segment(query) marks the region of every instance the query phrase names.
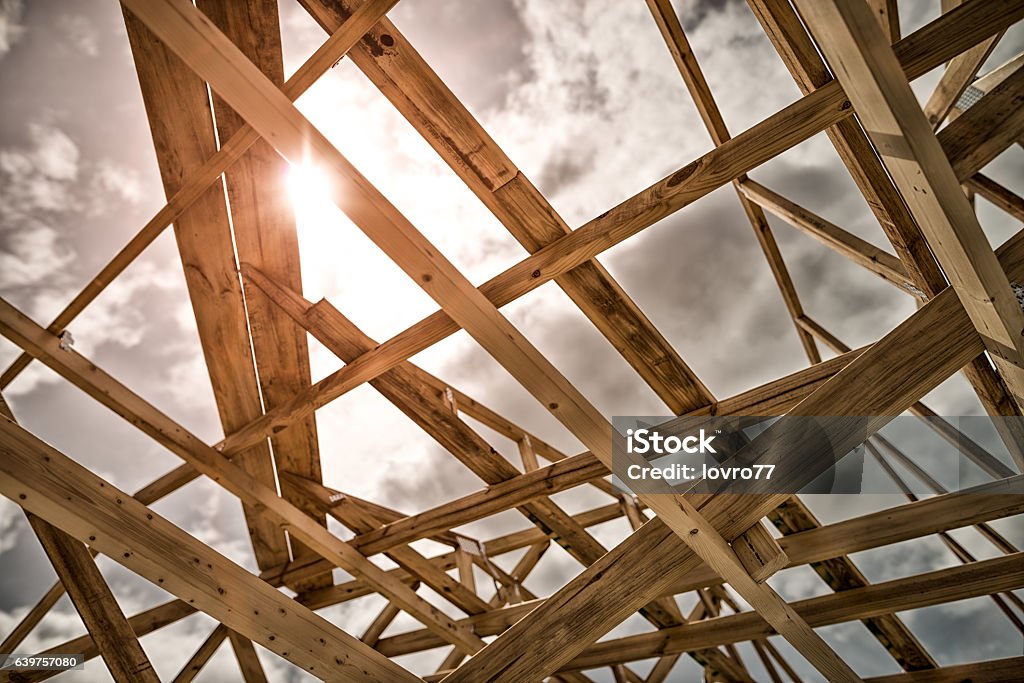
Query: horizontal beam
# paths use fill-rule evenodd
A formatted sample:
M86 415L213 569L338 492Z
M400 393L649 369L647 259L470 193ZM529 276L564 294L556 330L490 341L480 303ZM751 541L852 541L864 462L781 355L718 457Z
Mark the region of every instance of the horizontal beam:
M793 608L812 625L818 627L934 605L1015 589L1024 586L1024 552L1013 555L985 560L795 602ZM576 670L688 651L694 649L763 638L772 634L772 629L755 611L736 614L693 622L681 627L605 641L592 646L568 665L564 670Z

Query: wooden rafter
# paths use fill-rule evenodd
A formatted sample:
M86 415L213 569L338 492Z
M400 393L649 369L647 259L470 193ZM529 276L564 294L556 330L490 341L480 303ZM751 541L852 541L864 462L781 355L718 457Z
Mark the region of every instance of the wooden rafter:
M23 351L0 378L4 388L35 358L184 461L130 496L16 425L0 395L0 492L23 506L60 578L5 638L0 650L15 651L67 589L88 633L47 650L103 658L115 680L156 680L138 639L202 610L218 622L173 680L192 681L227 639L244 681L266 681L256 644L325 680L420 680L389 659L445 647L427 681L591 681L584 671L606 666L615 682L667 681L684 654L697 661L708 680L753 681L746 641L772 683L800 678L767 637L780 633L829 680L861 680L815 628L862 621L905 670L878 683L1010 680L1021 658L940 667L896 613L984 595L1023 633L1024 554L989 522L1024 514L1024 434L1020 420L996 421L1014 463L1005 463L922 403L921 397L961 368L989 415L1019 416L1024 392L1024 314L1012 290L1024 280L1024 230L993 250L972 210L975 192L1019 219L1024 201L980 171L1024 134L1024 55L971 82L1001 37L1024 15L1021 0L944 0L942 16L902 39L895 0L797 0L748 0L752 10L804 96L733 138L670 1L646 0L715 148L573 230L386 16L397 0L299 0L330 38L285 82L277 0L123 0L126 23L168 202L45 329L0 298L0 332ZM610 481L612 427L604 416L498 310L553 280L678 418L746 414L835 416L827 428L836 450L865 445L907 500L905 505L825 525L793 494L826 466L797 447L778 454L772 444L797 436L785 419L741 446L739 458L773 460L784 479L742 495L631 496ZM782 294L811 367L718 400L596 258L726 184L733 184ZM346 54L530 255L481 285L474 287L291 103ZM172 223L225 438L209 446L74 350L60 333ZM322 484L314 411L367 382L485 483L485 488L412 514ZM287 164L310 161L325 171L332 200L439 305L439 310L379 345L328 302L304 299L295 222L282 182ZM852 351L802 306L764 212L771 213L918 300L918 311L873 345ZM747 176L756 168L825 131L894 250L881 249ZM462 329L577 438L585 450L573 456L411 362L412 357ZM160 517L148 506L204 475L241 500L259 572L250 574ZM904 410L919 416L992 480L955 494L877 430ZM961 564L872 585L849 555L935 534ZM94 565L99 552L172 593L175 599L126 618ZM808 564L836 592L788 605L765 581L779 571ZM583 566L579 575L544 598L525 585L555 542ZM313 612L374 594L385 602L358 639ZM527 528L481 541L461 529L513 509L527 518ZM346 363L321 381L311 383L307 333ZM579 486L591 486L613 500L574 515L560 502ZM908 82L946 63L939 85L922 107ZM949 531L961 528L986 540L999 556L981 560ZM637 612L654 630L595 642ZM511 441L516 456L509 462L474 428L478 423ZM630 535L608 550L593 527L613 520ZM419 593L431 589L461 614L452 616ZM904 470L936 495L920 499L902 474ZM346 541L326 528L328 516L355 534ZM11 680L45 681L54 671L21 672ZM391 634L403 611L421 625ZM658 658L645 680L630 663ZM431 557L420 543L429 539L449 549ZM697 603L686 612L675 601L691 591ZM823 362L818 343L837 354ZM352 577L335 585L335 567ZM383 569L377 553L398 565Z

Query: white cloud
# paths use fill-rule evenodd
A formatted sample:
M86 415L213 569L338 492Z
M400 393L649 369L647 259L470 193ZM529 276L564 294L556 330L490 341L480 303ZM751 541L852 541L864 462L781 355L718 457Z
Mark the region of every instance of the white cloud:
M8 53L24 31L24 27L20 24L23 12L23 3L19 0L0 0L0 59Z
M60 16L56 21L57 28L62 33L72 46L85 55L91 57L97 56L99 51L99 35L94 25L85 16L65 14Z
M0 554L12 548L16 544L23 519L22 513L20 507L4 498L0 498Z
M42 283L63 269L73 258L66 247L60 244L57 232L49 226L39 225L33 230L14 233L7 241L5 252L0 252L0 288L27 286Z

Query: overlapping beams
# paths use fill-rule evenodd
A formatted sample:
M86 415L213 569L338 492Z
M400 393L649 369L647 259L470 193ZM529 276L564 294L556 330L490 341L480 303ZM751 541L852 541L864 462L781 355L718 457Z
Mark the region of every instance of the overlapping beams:
M836 3L798 2L804 17L855 106L858 116L958 295L1017 404L1024 404L1024 315L1005 275L941 146L932 131L876 21L862 4L842 1Z
M439 303L471 336L604 463L611 466L610 425L594 408L523 335L396 210L223 36L204 23L200 14L182 0L149 5L131 0L126 5L199 73L285 156L298 160L307 154L325 169L331 197L358 227L427 293ZM672 505L653 500L647 501L672 527L704 559L725 574L745 599L760 607L766 619L823 673L840 680L858 680L847 664L766 585L755 582L717 530L683 498L677 497Z

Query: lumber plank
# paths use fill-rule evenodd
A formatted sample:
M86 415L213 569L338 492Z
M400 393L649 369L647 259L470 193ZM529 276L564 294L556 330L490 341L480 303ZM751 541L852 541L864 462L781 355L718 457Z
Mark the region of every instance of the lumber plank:
M783 537L780 542L790 558L790 566L823 562L838 556L914 539L991 518L1005 517L1019 514L1024 508L1024 502L1017 496L997 491L1008 490L1005 484L993 484L975 492L950 494L903 505ZM442 641L428 631L420 630L396 635L381 641L380 651L392 657L443 645ZM466 620L483 636L501 633L541 603L498 610ZM679 576L675 582L664 590L664 594L678 593L721 584L721 579L706 566L698 565L693 571ZM1016 487L1021 486L1018 476Z
M265 140L258 140L224 175L229 204L232 232L239 261L252 262L299 292L303 286L295 217L286 184L288 165ZM246 290L243 283L243 291L261 397L265 409L271 409L312 384L306 335L259 293ZM196 4L278 89L285 83L277 0L263 0L241 3L228 0L201 0ZM315 419L309 416L270 438L278 475L289 472L314 480L321 480L320 454ZM214 93L212 99L218 137L228 141L245 127L245 121ZM316 553L297 540L290 544L293 558L313 557ZM333 583L330 574L326 573L298 589L322 587ZM300 497L285 484L281 489L281 496L293 503ZM314 517L326 526L326 518L320 513Z
M977 173L965 180L965 185L973 191L998 207L1020 222L1024 223L1024 199L996 181L980 173Z
M220 419L226 435L263 414L241 287L236 269L231 230L222 186L216 184L207 188L174 222L174 232L203 352ZM206 85L127 10L124 16L166 196L170 199L216 151L216 140ZM285 533L250 507L243 507L258 567L271 567L289 557ZM246 471L267 486L274 486L273 460L266 438L251 444L239 461Z
M418 680L412 675L228 560L130 497L6 419L0 417L0 487L4 495L73 536L182 599L187 607L199 609L308 671L332 680Z
M850 118L837 123L827 131L830 139L905 267L917 292L908 290L922 300L935 295L946 286L946 281L918 226L861 127ZM749 4L801 89L805 93L833 82L831 74L807 32L803 22L787 0L749 0ZM942 25L955 26L967 32L979 19L978 10L1008 13L1019 19L1020 4L1010 1L1000 3L976 0L951 9L935 21L892 46L911 81L914 77L908 65L916 62L924 46L934 40ZM964 373L989 415L1020 415L1020 410L1003 382L987 359L980 357L964 368ZM959 43L950 53L951 59L1005 29L1008 24L996 22L1000 25L983 36L977 35L970 41L959 42L963 36L946 35L947 44ZM1016 449L1010 434L1003 437L1012 452Z
M384 18L350 56L354 62L511 233L531 253L570 232L569 226L437 75L394 24ZM592 260L554 280L675 414L704 405L712 399L710 392L667 340L598 261ZM358 4L350 0L329 3L318 0L305 0L300 3L328 33L335 31Z
M670 0L647 0L648 7L669 50L675 64L716 148L730 139L731 135L708 85ZM811 364L819 363L821 359L813 337L798 325L797 321L803 314L803 308L794 284L784 261L762 207L752 202L739 188L746 179L745 174L732 179L732 184L772 272L806 354Z
M793 606L813 625L822 626L999 592L1024 585L1024 554L1017 554L911 576L848 591L797 601ZM629 661L666 653L683 652L695 648L730 642L738 642L770 635L771 630L755 611L692 622L685 627L607 641L592 646L582 655L571 662L568 670L592 668L612 662Z
M921 292L910 279L903 264L898 258L819 216L755 181L748 179L740 184L741 191L749 198L770 212L861 266L914 296L919 297Z
M238 663L244 683L267 683L266 675L253 645L252 641L234 631L229 630L227 636Z
M425 557L405 544L396 544L386 552L387 556L410 573L469 615L477 614L487 611L488 604L472 590L439 569ZM299 493L315 508L333 517L356 533L366 533L382 526L376 517L353 500L336 491L314 481L302 478L288 473L286 477Z
M826 84L633 197L491 279L479 289L497 306L505 305L656 222L853 113L836 80ZM319 381L284 405L227 437L221 447L229 452L284 427L460 329L444 311L438 311L340 370ZM974 0L905 37L894 47L911 81L982 39L1024 17L1024 7L1010 0Z
M1024 401L1024 369L1021 365L1024 348L1024 315L973 211L940 144L925 119L896 58L867 8L859 5L799 2L802 14L842 82L885 165L907 203L986 346L1002 378L1019 405Z
M46 329L58 335L83 311L169 226L219 179L222 173L260 139L248 124L233 137L222 143L220 149L199 168L190 175L187 181L126 245L101 269L56 317ZM398 0L366 0L336 32L307 59L285 84L282 91L294 101L322 75L342 58L376 21L395 5ZM23 353L0 375L0 389L6 387L31 362L31 356Z
M677 577L697 567L698 559L676 540L660 518L651 521L506 632L488 646L491 651L466 663L449 678L453 681L486 680L501 666L530 677L552 671L632 611L640 600L658 595ZM789 412L798 415L878 415L867 425L868 433L886 423L886 415L898 414L923 394L963 366L983 348L957 298L949 291L935 298ZM783 495L713 497L700 510L729 538L735 537L783 501ZM548 648L536 642L538 633L558 633L558 648ZM645 575L641 578L634 575L637 562L645 564ZM572 613L572 632L559 626ZM804 473L813 475L816 467L810 464ZM524 652L523 641L531 643L528 653Z
M473 651L480 646L480 640L458 629L446 615L409 590L407 586L394 580L349 545L337 538L295 506L278 496L276 490L266 486L111 377L72 349L63 349L57 339L0 298L0 332L105 406L128 421L246 503L259 508L263 514L286 526L291 534L312 547L324 558L364 580L426 625L469 651Z
M987 93L975 104L940 131L937 136L943 150L958 179L965 180L974 175L989 162L1024 135L1024 116L1021 112L1024 101L1024 59L1006 79Z
M218 624L200 646L175 677L172 683L190 683L206 664L227 637L228 629L222 624Z
M75 608L89 632L113 679L119 682L132 682L136 681L156 683L159 679L106 582L84 544L32 513L28 513L29 522L66 590Z

